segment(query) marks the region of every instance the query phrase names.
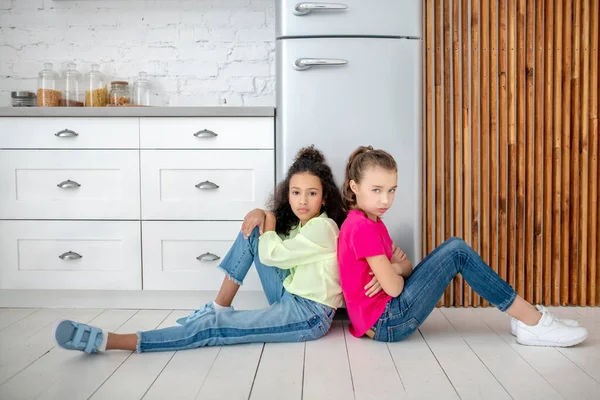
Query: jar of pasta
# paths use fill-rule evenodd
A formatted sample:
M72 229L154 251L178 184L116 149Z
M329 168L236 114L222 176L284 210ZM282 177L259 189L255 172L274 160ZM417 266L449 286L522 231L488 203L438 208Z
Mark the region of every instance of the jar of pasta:
M107 105L108 99L108 91L105 77L99 70L99 64L93 64L90 72L86 74L85 107L103 107Z

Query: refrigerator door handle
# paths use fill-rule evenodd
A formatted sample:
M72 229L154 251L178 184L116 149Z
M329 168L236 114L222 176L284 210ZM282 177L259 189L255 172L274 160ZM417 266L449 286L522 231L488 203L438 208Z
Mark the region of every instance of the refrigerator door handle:
M300 58L295 61L294 66L295 70L305 70L310 68L314 66L340 66L347 65L349 61L342 59L336 59L314 58Z
M313 11L327 11L344 10L348 9L348 5L344 4L336 3L324 3L302 2L304 3L299 3L294 6L294 15L300 16L307 15Z

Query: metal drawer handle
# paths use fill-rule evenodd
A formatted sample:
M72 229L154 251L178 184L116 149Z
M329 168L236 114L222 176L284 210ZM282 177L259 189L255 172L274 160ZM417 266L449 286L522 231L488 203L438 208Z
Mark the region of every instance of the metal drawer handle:
M205 181L195 185L198 189L205 190L214 190L219 188L219 185L209 181Z
M347 65L349 61L342 59L332 59L300 58L295 61L294 66L295 70L305 70L310 68L314 66L340 66Z
M193 134L193 136L197 137L198 138L213 138L218 136L218 134L213 131L205 129L203 129Z
M293 13L298 16L306 15L314 11L329 11L344 10L348 9L348 5L344 4L336 3L317 3L308 2L304 3L299 3L295 5Z
M207 252L195 258L198 260L202 262L206 262L215 261L220 259L220 257L212 253Z
M55 136L60 137L58 138L75 137L79 135L79 134L74 131L67 129L65 129L56 133L55 132Z
M83 256L75 252L69 251L60 255L59 258L63 260L75 260L83 258L81 257Z
M77 188L81 186L79 183L71 180L66 180L56 185L60 188L64 189L68 189Z

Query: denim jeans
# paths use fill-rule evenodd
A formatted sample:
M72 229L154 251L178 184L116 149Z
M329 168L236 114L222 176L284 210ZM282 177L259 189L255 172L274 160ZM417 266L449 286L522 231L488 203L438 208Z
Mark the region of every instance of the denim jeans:
M506 311L518 296L514 289L486 264L477 253L460 238L452 237L432 251L425 259L414 268L412 274L406 281L402 293L389 301L383 314L373 328L375 335L373 339L378 341L391 342L401 341L415 332L433 310L448 285L459 272L467 282L479 295L502 311Z
M259 231L256 227L247 240L241 232L220 265L232 281L241 284L253 263L259 275L266 296L270 306L264 309L256 310L228 311L212 312L184 325L143 332L138 332L137 352L170 351L195 348L205 346L211 346L258 342L293 342L315 340L325 335L330 328L335 310L327 306L287 292L283 286L283 282L290 271L264 265L260 262L258 252Z

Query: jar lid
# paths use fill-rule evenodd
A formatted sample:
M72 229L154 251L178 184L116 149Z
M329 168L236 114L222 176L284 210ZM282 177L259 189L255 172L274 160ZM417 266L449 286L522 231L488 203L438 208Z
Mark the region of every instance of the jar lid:
M31 98L36 97L36 94L32 92L28 91L14 91L12 92L11 93L11 97L14 98Z
M113 81L112 80L111 85L128 85L128 82L126 81Z

